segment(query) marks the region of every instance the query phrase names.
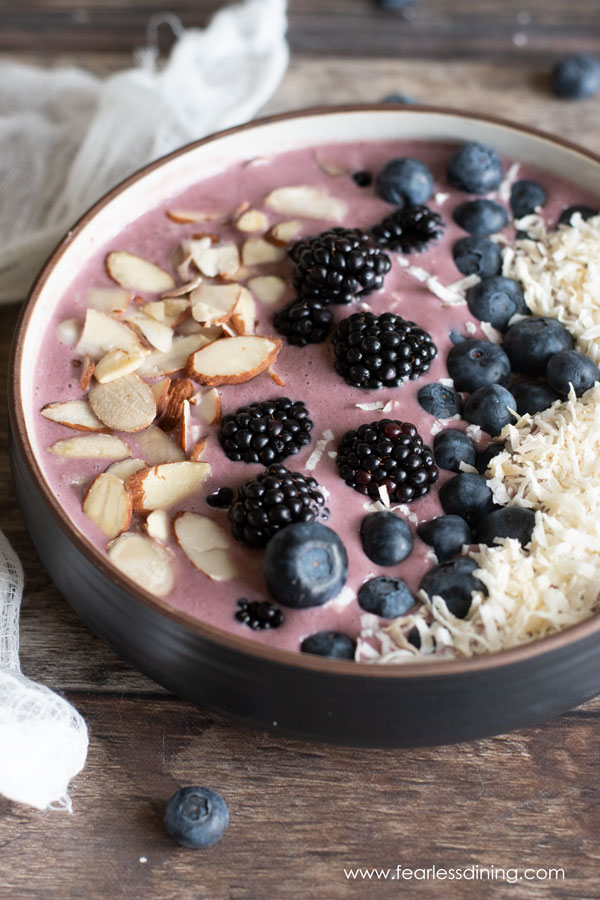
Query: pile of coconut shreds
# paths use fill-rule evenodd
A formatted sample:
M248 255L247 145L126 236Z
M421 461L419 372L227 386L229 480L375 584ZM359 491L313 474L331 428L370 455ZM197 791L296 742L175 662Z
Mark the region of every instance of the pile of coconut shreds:
M600 607L600 388L599 382L578 400L572 391L569 399L533 416L525 415L501 432L506 450L491 460L487 475L497 503L536 509L536 525L527 551L514 539L502 539L493 547L482 546L468 554L480 564L475 574L486 586L490 594L475 593L467 619L458 619L451 615L442 599L419 592L419 611L399 618L382 628L376 616L364 615L356 656L363 662L391 663L474 656L535 641L586 619ZM548 233L540 217L529 217L517 224L537 239L519 241L504 250L504 275L518 279L524 287L527 303L533 314L555 316L575 335L579 349L600 363L600 215L585 222L577 215L572 225ZM419 651L405 637L415 627L420 635Z

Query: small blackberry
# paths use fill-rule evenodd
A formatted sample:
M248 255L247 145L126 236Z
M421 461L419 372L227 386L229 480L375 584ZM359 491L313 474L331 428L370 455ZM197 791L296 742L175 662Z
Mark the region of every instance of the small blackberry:
M350 304L357 296L368 294L383 287L384 275L391 269L391 259L372 240L368 233L360 229L349 229L337 227L324 232L315 237L303 239L293 244L288 253L295 265L292 281L302 299L317 298L324 306L333 303Z
M247 463L261 463L266 466L279 462L289 456L297 454L302 447L310 443L310 433L313 423L303 402L284 397L256 402L223 417L218 435L219 440L227 457L234 461L243 461Z
M339 445L336 460L340 475L346 483L357 491L380 500L380 488L385 487L391 502L405 503L427 494L431 486L439 477L431 449L424 444L414 425L396 420L384 419L379 421L361 425L357 430L351 430L345 433Z
M423 252L429 243L437 240L442 236L444 225L441 216L424 205L401 207L371 229L371 236L377 245L393 252L408 254Z
M282 625L284 621L284 613L269 601L250 601L245 598L241 598L237 600L238 609L233 616L236 620L246 625L254 630L271 629L276 628Z
M229 513L233 536L253 547L264 547L273 535L280 529L294 522L307 522L316 520L324 499L316 480L301 473L290 471L282 465L275 464L270 466L255 478L244 482L238 490L237 499L230 508Z
M359 312L340 321L333 335L335 357L334 368L350 386L372 389L397 386L407 378L414 380L429 369L432 359L437 355L437 348L429 334L419 327L395 314L387 312L377 316L369 312Z
M222 487L213 492L206 497L206 501L209 506L215 508L228 508L231 504L234 497L234 493L230 487Z
M310 344L320 343L325 340L331 328L332 320L332 312L320 302L313 300L299 300L293 301L275 314L273 321L275 327L278 332L287 338L288 343L300 347Z

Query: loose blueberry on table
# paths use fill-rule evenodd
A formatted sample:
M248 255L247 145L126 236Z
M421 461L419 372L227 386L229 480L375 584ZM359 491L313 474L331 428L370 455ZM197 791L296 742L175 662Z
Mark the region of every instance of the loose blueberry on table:
M220 841L228 825L229 817L227 805L221 795L209 788L195 786L183 788L176 792L168 803L164 817L164 823L168 834L181 845L190 848L202 848L210 846Z

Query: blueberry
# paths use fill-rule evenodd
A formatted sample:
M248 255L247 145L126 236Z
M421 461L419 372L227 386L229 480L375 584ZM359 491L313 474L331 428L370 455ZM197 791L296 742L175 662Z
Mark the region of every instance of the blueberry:
M450 159L447 170L448 181L453 186L471 194L484 194L496 189L502 180L502 163L496 151L488 146L477 142L467 142L460 147Z
M413 105L417 103L417 100L411 96L401 93L391 93L382 98L381 103L393 105Z
M283 527L273 536L267 545L263 560L263 571L267 587L273 599L285 606L299 609L322 605L340 592L346 581L348 566L347 554L343 543L334 531L318 522L298 522Z
M358 591L358 604L365 611L388 619L392 619L404 614L415 605L415 599L405 582L399 578L384 576L378 576L364 583Z
M435 435L433 448L436 463L440 468L456 472L460 471L459 465L461 461L473 466L475 462L475 448L469 436L462 431L455 429L447 429Z
M545 204L546 200L546 191L539 182L533 180L525 179L514 182L511 188L510 201L510 207L514 218L519 219L534 212Z
M490 235L499 232L508 224L509 218L505 209L497 202L485 199L479 199L465 202L456 207L453 213L454 220L463 229L473 235Z
M448 481L440 488L439 496L444 512L450 515L455 515L465 519L468 523L475 522L485 515L494 510L495 506L492 492L483 476L473 473L461 472Z
M447 419L459 414L460 410L460 397L456 392L447 387L438 383L430 383L421 388L418 393L417 398L419 403L424 410L433 416L439 419Z
M509 410L516 410L516 403L511 393L501 385L492 384L480 388L473 392L468 399L463 411L463 416L467 421L480 427L492 436L499 435L503 427L513 421L513 415Z
M437 517L419 526L417 532L420 538L434 549L438 562L445 562L455 557L461 550L463 545L470 545L473 541L471 530L468 524L462 517L455 515L446 515Z
M483 278L499 274L501 267L501 253L498 244L488 238L480 236L469 236L458 240L453 244L452 252L454 261L459 271L465 276L475 274Z
M466 340L466 336L455 331L449 331L449 338L452 344L455 345L460 343Z
M497 455L504 451L505 447L503 442L492 443L492 442L484 450L477 452L475 466L480 474L485 474L492 459Z
M353 660L355 655L355 642L348 636L342 633L331 630L317 632L304 639L301 644L301 652L332 658Z
M567 398L572 384L578 398L596 383L600 378L600 373L597 365L587 356L575 350L564 350L551 356L546 367L546 378L551 388L555 390L560 397Z
M401 157L389 161L377 175L375 186L375 192L383 199L390 203L397 205L424 205L433 193L435 183L432 173L426 165L418 160L408 157Z
M495 538L516 538L524 547L530 542L535 523L535 514L533 510L519 507L505 507L494 511L479 521L476 530L476 542L493 546Z
M545 383L528 379L512 384L510 390L516 402L516 409L519 415L529 414L533 415L548 408L559 398L557 393Z
M510 362L504 350L497 344L491 341L483 339L470 339L452 347L448 356L447 365L449 375L453 379L455 388L459 391L470 392L489 384L507 384L510 374Z
M524 374L535 375L543 374L549 358L555 353L572 348L573 340L566 328L556 319L548 317L529 317L516 323L509 328L504 338L503 348L508 356L514 370Z
M595 57L585 54L573 54L564 57L556 63L551 72L551 87L554 94L560 97L568 99L584 99L592 96L600 89L600 64Z
M456 559L442 563L426 573L421 582L420 588L426 592L429 597L441 596L450 612L457 618L465 618L469 611L472 600L472 591L480 591L487 596L488 590L481 581L473 575L474 570L478 568L477 562L469 557L461 557Z
M380 511L365 516L361 522L360 535L364 552L371 561L381 566L390 566L399 563L409 556L413 547L413 542L409 526L404 519L392 512Z
M466 296L468 306L471 313L481 321L488 322L495 328L501 331L505 331L509 321L515 314L526 315L529 311L526 305L523 291L519 283L513 279L497 275L490 277L483 278L479 283L468 289Z
M169 835L185 847L195 848L211 846L220 840L228 825L228 808L223 798L216 791L204 787L192 786L183 788L176 792L168 803L164 817L165 827Z
M558 224L570 226L572 217L575 213L579 213L584 221L598 215L598 210L585 205L574 205L565 208L561 213L558 220Z

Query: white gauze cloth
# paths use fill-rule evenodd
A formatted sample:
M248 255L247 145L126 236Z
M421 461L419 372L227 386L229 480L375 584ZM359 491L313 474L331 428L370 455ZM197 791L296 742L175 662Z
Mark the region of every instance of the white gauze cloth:
M12 63L0 64L0 182L3 188L0 209L0 302L23 300L46 257L76 219L108 190L142 166L188 142L250 119L271 96L284 74L288 60L285 0L249 0L218 12L205 30L183 29L177 18L168 14L151 19L149 37L162 20L169 23L178 37L165 64L161 67L155 43L138 51L138 66L103 79L73 67L48 70Z
M185 143L250 119L275 91L287 66L286 0L249 0L218 12L205 30L184 30L176 18L168 14L151 20L149 31L155 42L138 52L138 66L101 80L75 67L48 71L11 63L0 65L0 177L3 187L0 209L0 303L23 299L45 258L74 221L106 191L143 165ZM88 741L86 723L71 705L47 688L34 683L21 674L18 659L18 621L23 582L21 565L0 531L0 795L43 809L56 805L72 810L67 784L85 765ZM178 37L164 66L159 65L155 34L162 19L169 23Z

